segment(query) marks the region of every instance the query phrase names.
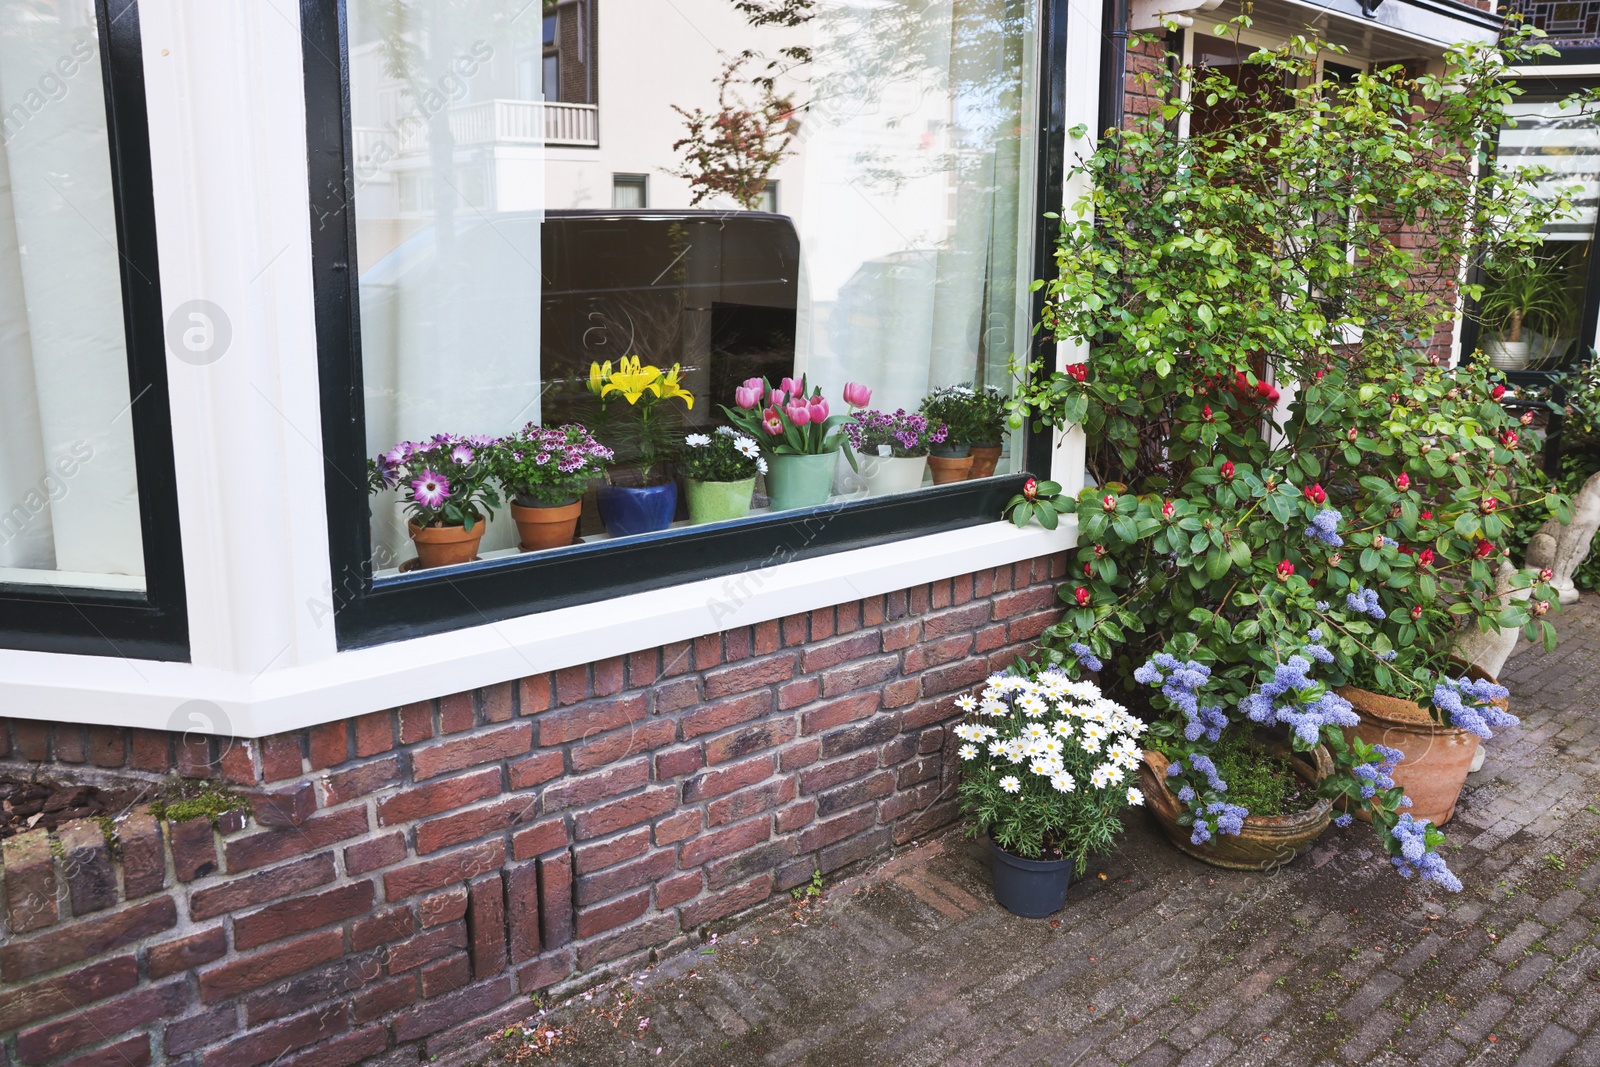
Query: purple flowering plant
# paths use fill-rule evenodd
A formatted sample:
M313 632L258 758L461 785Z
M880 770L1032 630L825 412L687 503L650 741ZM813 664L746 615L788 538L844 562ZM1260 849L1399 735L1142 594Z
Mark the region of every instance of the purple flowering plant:
M422 442L401 442L369 462L368 477L370 492L399 489L412 520L419 526L461 526L470 532L478 522L487 520L502 503L494 485L490 457L497 440L489 436L440 434Z
M490 450L489 462L493 473L507 495L523 505L551 507L567 504L581 496L590 483L601 476L614 458L613 450L599 443L584 425L574 423L555 427L543 427L529 422L519 432L497 440Z
M913 458L928 455L932 445L945 442L950 431L943 421L930 420L927 416L898 409L893 412L870 409L855 413L843 429L855 449L868 455L881 455L884 447L896 458Z

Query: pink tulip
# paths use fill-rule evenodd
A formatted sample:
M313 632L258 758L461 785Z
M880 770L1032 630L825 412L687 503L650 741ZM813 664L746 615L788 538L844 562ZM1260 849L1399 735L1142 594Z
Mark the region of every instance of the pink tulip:
M770 407L777 408L784 405L789 394L781 389L773 389L768 396L767 402Z
M782 390L786 395L794 396L802 392L801 384L792 378L786 377L780 381L778 388Z
M872 391L861 383L847 382L843 389L843 397L848 405L857 408L866 408L871 404Z
M768 435L774 436L781 435L784 431L782 420L776 408L767 408L763 414L763 428Z
M810 399L809 403L811 423L822 423L828 418L829 406L825 398L818 396Z
M803 426L813 421L811 407L802 399L796 399L788 404L785 408L785 412L790 422L796 426Z
M747 385L735 387L735 400L738 407L745 410L752 410L758 407L761 401L761 385L758 380L756 387L751 388Z
M762 391L765 386L764 380L760 378L752 378L744 381L742 385L744 388L756 390L758 392Z

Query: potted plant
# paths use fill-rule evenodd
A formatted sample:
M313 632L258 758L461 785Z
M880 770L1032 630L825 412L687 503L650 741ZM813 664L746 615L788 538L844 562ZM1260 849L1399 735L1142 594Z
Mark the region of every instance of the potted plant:
M1006 431L1007 414L1005 398L997 388L988 385L976 390L970 383L938 388L922 401L918 411L931 422L944 422L949 430L946 441L931 447L929 462L935 484L993 475L1001 450L1001 440Z
M931 421L922 415L909 413L902 409L891 412L870 409L853 413L844 430L851 444L861 458L861 471L871 495L879 496L912 491L921 488L930 448L947 440L948 430L944 423Z
M613 469L598 492L598 507L607 532L615 537L663 530L670 526L677 506L677 486L666 467L681 433L681 414L693 407L694 396L680 385L680 366L675 363L669 372L633 356L622 359L614 371L610 362L592 364L588 388L599 400L601 421L617 455L627 466ZM668 404L673 400L684 401L682 411Z
M840 428L848 417L833 414L819 387L811 387L804 376L798 381L786 377L775 387L765 379L750 378L735 389L735 408L722 408L731 422L747 436L758 441L768 460L767 489L771 508L777 511L825 504L829 498L840 449L854 468L856 460ZM867 394L865 388L850 382L846 387L846 396Z
M1553 337L1563 333L1570 315L1565 268L1553 257L1539 257L1522 252L1486 266L1483 293L1477 307L1477 317L1488 332L1480 347L1492 366L1504 370L1521 370L1530 363L1531 338L1527 334L1537 331Z
M484 527L501 500L491 484L493 473L488 459L495 439L481 436L464 437L440 434L425 442L401 442L369 463L369 489L374 492L399 488L410 518L407 526L418 553L416 567L429 568L470 562L476 558Z
M1073 871L1082 874L1089 854L1109 847L1122 828L1121 810L1144 802L1143 792L1133 785L1145 723L1102 695L1098 687L1055 666L1038 667L1020 663L1009 672L991 676L979 694L959 697L956 703L967 715L952 731L960 741L958 797L971 822L968 834L985 836L989 842L996 900L1009 911L1025 917L1044 917L1062 908Z
M490 465L510 504L510 512L519 529L520 549L524 552L563 546L573 543L582 505L582 495L589 484L602 474L614 455L612 450L598 443L585 427L574 423L548 429L529 422L520 432L497 441L490 451Z
M681 462L691 523L699 524L737 519L748 515L757 475L767 473L768 465L754 439L722 425L712 434L691 434L687 436Z

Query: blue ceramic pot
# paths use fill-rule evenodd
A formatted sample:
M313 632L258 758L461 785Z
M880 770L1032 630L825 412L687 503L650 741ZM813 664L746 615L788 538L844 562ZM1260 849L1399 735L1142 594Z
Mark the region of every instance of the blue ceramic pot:
M621 537L664 530L671 525L676 507L678 490L675 482L663 485L638 488L611 486L601 486L598 491L598 505L601 518L607 533L614 537Z

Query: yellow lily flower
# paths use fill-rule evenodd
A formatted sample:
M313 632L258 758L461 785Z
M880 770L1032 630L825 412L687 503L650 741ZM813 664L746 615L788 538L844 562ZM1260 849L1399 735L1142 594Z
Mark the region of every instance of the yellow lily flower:
M587 388L592 393L597 396L603 395L602 391L605 384L610 378L612 372L611 363L608 359L603 365L598 362L592 362Z
M660 369L652 365L641 366L639 356L622 358L616 372L611 374L601 390L602 398L616 392L621 392L630 405L635 404L648 391L659 398L661 393L658 381L662 375Z
M681 369L681 364L674 364L673 368L665 376L660 384L659 395L662 400L678 397L683 399L687 408L692 410L694 399L693 395L683 388L679 380Z

